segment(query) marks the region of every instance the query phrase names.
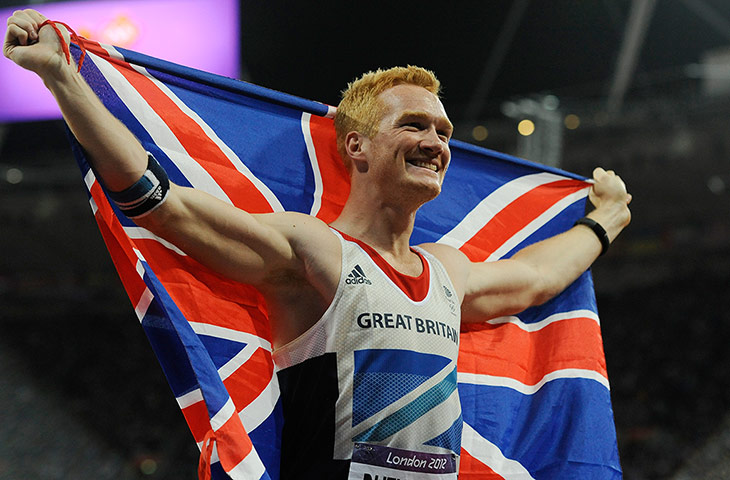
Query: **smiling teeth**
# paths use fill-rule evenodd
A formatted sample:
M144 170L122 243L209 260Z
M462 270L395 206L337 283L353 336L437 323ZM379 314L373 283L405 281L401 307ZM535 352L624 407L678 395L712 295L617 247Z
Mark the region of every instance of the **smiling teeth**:
M437 171L437 166L431 163L418 161L415 161L411 163L416 166L429 169L433 171Z

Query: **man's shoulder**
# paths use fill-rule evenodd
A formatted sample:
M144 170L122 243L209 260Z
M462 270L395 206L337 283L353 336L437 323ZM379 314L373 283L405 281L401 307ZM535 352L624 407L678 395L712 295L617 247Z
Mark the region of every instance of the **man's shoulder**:
M431 254L444 264L448 264L456 262L461 263L469 261L465 254L453 247L448 245L436 243L424 243L417 246L420 248Z
M463 297L463 293L472 263L464 253L454 247L447 245L435 243L425 243L418 246L436 258L444 267L459 295L459 299Z

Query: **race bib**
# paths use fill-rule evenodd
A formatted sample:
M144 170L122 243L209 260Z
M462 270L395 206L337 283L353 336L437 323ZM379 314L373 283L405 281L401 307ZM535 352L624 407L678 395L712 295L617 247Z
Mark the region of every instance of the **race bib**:
M361 443L355 443L352 458L348 480L457 480L457 469L456 454L435 454L419 452Z

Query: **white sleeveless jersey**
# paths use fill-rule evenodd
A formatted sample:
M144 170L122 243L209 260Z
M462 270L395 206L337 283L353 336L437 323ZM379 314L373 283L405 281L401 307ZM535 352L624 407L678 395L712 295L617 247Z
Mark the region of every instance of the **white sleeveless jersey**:
M285 431L291 416L313 416L316 420L293 420L295 427L284 433L283 458L291 455L292 446L285 443L298 436L311 439L305 442L295 441L298 449L325 448L320 457L300 458L299 462L324 461L325 455L336 461L350 459L355 442L376 444L429 453L460 453L462 419L456 377L460 322L460 305L451 282L442 264L428 252L414 248L422 259L423 273L418 277L405 276L396 271L370 246L336 231L342 245L342 273L334 299L322 318L304 334L274 352L274 359L282 386ZM316 391L304 393L308 387L313 387ZM317 431L310 434L302 429ZM337 385L329 385L327 378Z

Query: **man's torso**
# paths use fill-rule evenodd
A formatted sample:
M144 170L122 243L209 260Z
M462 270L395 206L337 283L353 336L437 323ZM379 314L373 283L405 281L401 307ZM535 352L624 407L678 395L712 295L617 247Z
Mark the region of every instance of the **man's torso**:
M354 442L372 443L431 453L459 452L461 420L456 383L456 358L458 353L459 301L445 270L434 257L421 253L423 272L418 279L400 274L366 245L350 241L342 241L342 264L339 284L333 300L320 320L299 338L275 350L285 418L282 459L282 478L305 472L336 476L338 470L347 472Z

